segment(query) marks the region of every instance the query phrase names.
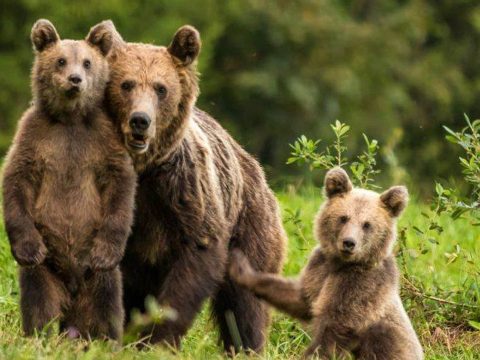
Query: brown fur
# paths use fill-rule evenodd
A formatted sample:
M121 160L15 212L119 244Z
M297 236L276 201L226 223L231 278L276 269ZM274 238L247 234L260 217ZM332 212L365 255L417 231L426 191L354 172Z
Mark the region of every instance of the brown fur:
M318 355L323 358L348 357L351 352L359 359L386 359L410 360L423 358L421 346L400 300L398 288L398 272L392 252L392 247L396 237L396 220L406 205L408 196L406 188L399 186L391 188L382 194L362 189L353 189L347 174L342 169L333 169L326 174L325 187L328 198L315 219L315 234L321 245L314 251L299 280L288 280L277 275L264 273L254 270L245 256L239 251L232 253L229 273L237 282L282 311L313 324L314 332L313 341L304 356Z
M32 73L33 104L21 118L16 135L7 157L3 181L4 219L13 254L20 265L21 306L24 332L29 336L54 319L60 319L63 329L74 328L83 336L106 336L116 339L121 338L123 321L121 277L118 265L123 255L133 216L135 173L128 154L119 140L110 120L102 111L103 92L108 78L108 64L105 57L111 45L107 37L82 41L61 40L52 24L46 20L39 20L32 29L32 41L36 50L35 62ZM82 79L77 85L68 78L74 75Z
M166 341L178 345L206 298L213 297L213 312L220 326L221 336L226 350L239 350L239 345L257 352L263 348L269 316L266 307L250 293L231 282L225 271L229 249L240 247L257 269L275 273L281 269L284 252L285 236L274 195L268 187L262 170L258 163L237 144L215 120L194 106L199 92L195 61L200 49L199 33L190 26L181 27L169 47L124 42L110 21L106 21L93 28L94 33L110 32L117 43L110 58L111 78L107 91L107 105L114 116L133 159L139 178L136 220L122 265L127 316L132 308L143 309L145 296L153 294L161 305L168 305L178 311L177 321L168 321L144 332L154 342ZM140 112L151 120L150 127L135 138L130 121L135 112ZM234 344L226 320L226 314L232 312L241 336L242 344Z

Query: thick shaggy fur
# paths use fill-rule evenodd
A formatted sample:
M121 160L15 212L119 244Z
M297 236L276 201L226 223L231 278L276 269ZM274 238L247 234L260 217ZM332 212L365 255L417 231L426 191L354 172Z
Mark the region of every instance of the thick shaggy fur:
M111 23L107 21L95 26L92 31L110 33L117 43L110 58L111 78L107 91L107 105L115 118L133 159L139 178L136 219L122 265L127 316L133 308L144 309L144 298L151 293L161 305L168 305L177 311L179 317L174 321L167 321L145 332L152 342L166 342L177 345L207 298L213 298L213 312L220 326L221 336L226 349L239 351L240 346L259 352L264 345L266 328L269 318L266 306L250 293L231 282L226 273L228 253L233 248L240 248L258 270L276 273L281 270L286 239L275 198L258 163L238 145L214 119L194 106L199 92L195 61L200 49L200 39L197 31L189 26L181 27L169 47L124 42ZM151 120L150 126L140 135L133 135L130 121L132 115L140 112ZM241 338L241 343L234 343L225 317L233 313Z
M36 56L32 74L34 98L33 104L23 115L6 161L3 182L3 197L5 224L14 257L20 265L21 308L24 332L29 336L53 320L60 319L62 329L69 329L72 336L121 338L123 327L122 284L118 265L123 255L133 218L134 193L136 176L131 161L110 120L102 111L103 94L108 78L108 64L105 58L112 39L88 37L86 41L61 40L52 24L46 20L39 20L32 29L32 41L36 50Z
M313 341L304 356L318 355L322 358L344 358L353 353L357 359L411 360L423 358L422 349L399 297L398 271L391 249L396 237L396 220L406 205L408 196L406 188L399 186L391 188L380 195L374 192L361 189L353 189L347 174L342 169L334 169L327 174L325 184L328 200L317 215L315 234L321 245L313 253L299 280L292 280L254 270L245 256L239 251L233 252L230 267L230 275L240 284L279 309L295 317L312 323L314 330Z

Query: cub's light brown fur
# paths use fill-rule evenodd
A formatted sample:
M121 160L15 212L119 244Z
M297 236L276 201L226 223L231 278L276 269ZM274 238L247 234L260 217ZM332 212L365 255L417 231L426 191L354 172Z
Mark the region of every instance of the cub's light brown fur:
M321 245L315 250L298 280L285 279L276 275L259 272L252 267L246 257L239 251L234 252L231 257L230 274L233 279L279 309L293 316L312 323L314 331L313 341L304 356L318 355L323 358L346 357L351 353L358 359L386 359L411 360L423 358L422 349L399 297L398 271L392 252L392 247L396 238L396 220L407 204L408 196L406 188L401 186L392 187L380 195L372 191L353 188L346 172L339 168L328 171L325 181L325 188L328 198L315 219L315 234Z
M52 24L46 20L38 20L33 27L31 37L36 53L32 74L33 104L24 114L19 122L17 133L8 154L4 171L3 190L5 224L14 257L20 265L21 307L24 331L29 336L54 319L60 319L62 329L70 329L72 337L78 333L84 336L107 336L118 340L122 334L123 318L121 279L118 265L123 255L132 220L135 183L135 174L131 161L110 120L102 110L103 95L108 77L108 64L105 57L111 46L111 37L87 37L86 41L61 40Z
M229 249L240 248L258 269L274 273L280 271L284 254L285 236L276 201L266 182L264 174L257 161L244 151L213 118L195 107L199 89L195 62L201 47L199 33L189 25L179 29L168 47L124 42L109 20L93 27L92 32L112 34L115 44L113 52L109 59L112 77L107 90L107 105L116 121L132 157L139 177L136 219L122 264L125 294L124 299L127 316L132 308L144 309L144 300L147 295L152 294L161 305L168 305L178 311L177 321L168 321L145 331L143 335L151 335L150 341L178 344L207 298L213 298L213 311L219 324L222 340L227 351L242 348L260 351L264 345L268 314L266 306L249 292L230 281L225 271ZM242 343L234 343L226 319L229 313L234 314Z

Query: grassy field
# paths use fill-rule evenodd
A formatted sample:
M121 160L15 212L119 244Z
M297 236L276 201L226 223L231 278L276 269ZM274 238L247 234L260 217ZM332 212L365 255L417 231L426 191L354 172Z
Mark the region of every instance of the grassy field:
M402 298L424 346L427 359L480 359L480 332L469 325L469 321L480 321L480 288L479 284L480 254L480 227L474 227L464 220L453 222L448 218L440 219L445 231L433 240L430 234L421 235L414 227L421 229L427 228L426 219L420 214L427 208L412 201L399 224L404 245L398 248L398 261L403 271ZM17 267L12 258L3 225L0 221L0 359L167 359L171 358L188 359L219 359L224 358L217 344L217 334L214 324L210 319L208 303L185 339L182 350L177 354L159 347L138 351L131 344L123 347L101 342L69 341L60 336L44 335L28 339L21 336L18 295ZM288 259L284 269L286 275L296 275L303 266L310 251L316 244L312 237L312 219L322 200L320 189L308 188L300 192L290 189L277 194L282 206L285 225L289 235L289 246ZM266 349L259 359L298 359L309 341L308 328L279 313L275 313Z

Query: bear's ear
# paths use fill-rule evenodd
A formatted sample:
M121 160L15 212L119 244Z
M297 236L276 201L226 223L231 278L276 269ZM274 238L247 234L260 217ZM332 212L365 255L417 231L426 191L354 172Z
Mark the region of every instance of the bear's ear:
M40 52L42 51L51 45L55 44L60 38L55 28L52 23L48 20L44 19L40 19L35 22L32 28L31 33L31 40L33 45L36 50Z
M384 205L391 215L393 217L398 217L402 212L405 208L408 202L408 189L404 186L393 186L384 192L380 195L380 199Z
M91 45L98 48L104 56L108 55L111 49L124 43L123 39L119 33L116 29L114 23L110 20L105 20L91 28L85 40Z
M346 193L351 191L353 187L347 173L341 168L337 167L328 171L325 178L325 191L328 198L332 198L334 196L341 194Z
M181 65L186 66L190 65L195 61L199 54L201 47L200 33L193 27L188 25L185 25L176 32L172 41L168 47L168 52L177 59L179 60Z

